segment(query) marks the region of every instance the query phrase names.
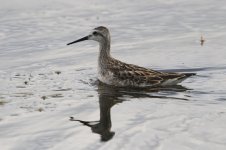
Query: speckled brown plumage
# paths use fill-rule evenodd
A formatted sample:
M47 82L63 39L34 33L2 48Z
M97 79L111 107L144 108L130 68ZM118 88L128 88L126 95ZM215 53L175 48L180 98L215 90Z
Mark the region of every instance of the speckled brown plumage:
M194 73L169 73L161 72L138 66L137 65L129 64L122 62L113 58L109 58L107 62L106 67L107 70L113 73L114 78L117 79L121 80L121 82L125 82L128 80L133 82L134 83L130 85L133 86L137 86L141 85L152 86L158 86L162 84L169 79L182 80L190 76L195 75Z

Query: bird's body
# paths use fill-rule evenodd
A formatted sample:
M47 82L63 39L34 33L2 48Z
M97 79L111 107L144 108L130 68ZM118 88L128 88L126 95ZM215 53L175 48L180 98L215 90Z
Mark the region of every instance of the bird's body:
M176 84L181 82L187 78L196 74L192 73L169 73L161 72L149 69L135 65L122 62L110 56L110 35L109 30L105 27L101 26L96 28L95 28L93 32L89 35L85 37L70 43L68 43L68 45L85 40L94 40L98 42L99 42L100 46L98 62L98 79L102 82L106 84L121 87L146 87L161 86L165 86L176 85Z
M127 64L113 58L108 58L104 65L100 64L98 66L98 79L102 82L111 85L122 87L145 87L162 86L166 86L175 85L186 79L186 78L195 74L191 73L168 73L156 71L138 66L130 64Z

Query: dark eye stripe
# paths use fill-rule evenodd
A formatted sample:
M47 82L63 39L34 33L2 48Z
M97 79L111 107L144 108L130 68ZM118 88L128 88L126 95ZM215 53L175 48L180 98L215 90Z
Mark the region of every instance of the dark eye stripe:
M100 36L104 38L104 37L101 33L94 31L92 34L95 36L99 35Z
M99 33L95 31L94 30L93 35L98 35Z

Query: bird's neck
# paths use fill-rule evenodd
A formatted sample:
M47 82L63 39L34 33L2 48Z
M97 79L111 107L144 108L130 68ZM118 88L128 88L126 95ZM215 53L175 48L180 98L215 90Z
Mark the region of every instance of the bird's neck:
M99 58L98 62L99 60L99 65L102 64L102 66L105 62L106 64L106 62L110 57L111 59L110 50L110 40L104 39L100 42L99 43L100 47L99 48L99 56L98 60Z

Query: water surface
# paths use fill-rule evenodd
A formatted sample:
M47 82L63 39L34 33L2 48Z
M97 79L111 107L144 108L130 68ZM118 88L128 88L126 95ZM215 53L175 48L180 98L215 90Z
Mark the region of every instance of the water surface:
M146 1L100 1L86 0L82 1L64 0L43 0L39 1L29 0L16 0L6 1L0 0L0 60L0 149L6 150L67 149L158 149L170 150L175 149L225 150L226 133L226 90L226 61L225 44L226 36L225 1L204 0L196 1L173 0L169 1L160 0ZM178 72L194 72L198 75L184 81L181 85L162 89L157 88L146 90L115 88L100 84L97 80L97 70L98 44L92 41L88 41L71 46L66 46L67 43L89 34L91 29L101 25L106 26L111 30L112 44L112 56L126 62L163 71ZM200 46L201 35L205 40L204 45Z

